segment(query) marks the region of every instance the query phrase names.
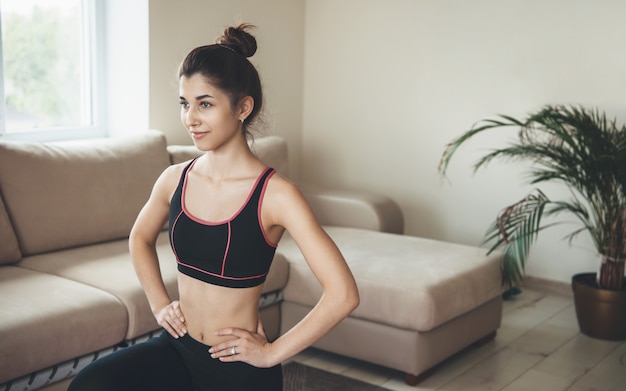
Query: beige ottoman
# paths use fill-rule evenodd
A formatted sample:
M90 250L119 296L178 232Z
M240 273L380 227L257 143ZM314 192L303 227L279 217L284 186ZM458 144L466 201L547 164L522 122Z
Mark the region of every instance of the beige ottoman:
M493 338L500 324L502 312L500 266L500 254L485 255L486 249L409 236L345 227L326 227L327 231L342 251L357 281L362 303L352 314L314 346L322 349L406 372L407 383L415 384L437 364L471 344ZM321 288L292 239L286 236L280 243L278 249L290 263L289 279L284 291L281 320L282 331L287 330L300 320L317 302L322 292Z

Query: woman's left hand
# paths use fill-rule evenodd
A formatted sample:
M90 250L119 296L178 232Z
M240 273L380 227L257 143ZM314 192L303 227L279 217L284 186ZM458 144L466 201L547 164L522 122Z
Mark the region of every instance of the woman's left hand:
M256 367L263 368L273 367L277 363L272 363L270 359L271 344L267 340L260 318L259 319L256 332L252 332L238 328L227 328L216 331L216 335L221 336L232 336L237 338L221 343L212 347L209 351L212 358L219 359L224 362L242 361Z

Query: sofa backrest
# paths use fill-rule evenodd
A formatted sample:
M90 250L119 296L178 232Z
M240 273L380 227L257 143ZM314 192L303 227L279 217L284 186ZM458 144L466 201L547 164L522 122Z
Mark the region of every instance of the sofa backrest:
M18 240L22 255L31 255L53 250L122 238L128 235L139 211L146 201L157 177L170 163L165 136L156 130L125 137L50 143L39 143L0 141L0 191ZM0 238L4 247L4 227L0 208L0 227L3 231Z
M287 177L289 177L287 144L285 139L278 136L257 137L249 142L250 148L255 155L267 165L274 168L278 172ZM203 153L192 145L172 145L167 147L171 160L171 164L177 164L191 159Z
M8 264L15 263L21 259L21 253L16 236L15 237L14 229L7 213L1 194L0 195L0 264Z
M250 146L251 149L254 154L267 165L275 169L279 173L289 178L288 155L287 141L279 136L267 136L258 138L251 141Z

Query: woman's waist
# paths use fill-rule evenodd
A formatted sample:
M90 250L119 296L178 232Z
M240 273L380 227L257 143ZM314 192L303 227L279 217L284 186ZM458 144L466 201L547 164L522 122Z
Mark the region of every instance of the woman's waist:
M257 318L257 312L246 317L230 317L213 319L209 319L205 317L197 317L185 315L185 324L187 329L187 333L193 338L198 341L211 346L216 345L222 342L237 338L231 335L217 335L218 331L231 328L236 328L246 330L252 332L256 332Z
M237 328L255 332L257 327L258 315L258 306L259 298L253 295L244 301L226 297L216 300L195 296L181 295L180 299L181 309L185 319L185 324L188 332L191 337L207 345L214 345L233 338L233 336L220 336L215 334L220 330L228 328Z

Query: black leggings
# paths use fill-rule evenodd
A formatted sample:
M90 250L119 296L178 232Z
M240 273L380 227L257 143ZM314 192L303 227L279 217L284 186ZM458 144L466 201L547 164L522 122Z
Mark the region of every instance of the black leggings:
M67 391L139 391L143 390L158 391L228 391L259 390L282 391L282 369L280 365L270 368L258 368L242 362L225 363L211 357L207 350L211 347L203 344L187 335L177 340L164 331L160 336L127 348L115 352L92 363L79 372L70 385Z

